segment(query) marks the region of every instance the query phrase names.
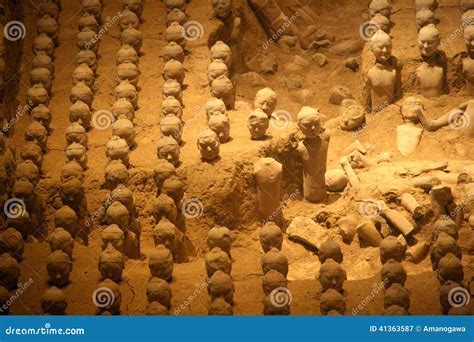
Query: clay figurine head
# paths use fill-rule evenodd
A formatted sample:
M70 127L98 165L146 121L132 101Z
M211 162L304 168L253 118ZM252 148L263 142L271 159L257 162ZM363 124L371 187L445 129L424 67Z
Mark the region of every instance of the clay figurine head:
M138 29L140 25L140 21L137 15L133 12L127 9L124 9L120 14L119 26L122 31L130 27L135 28L133 29Z
M163 182L161 190L162 194L165 194L171 197L174 201L177 206L180 204L184 196L184 194L186 190L186 185L176 176L174 175L169 177Z
M173 268L173 256L170 250L163 245L159 244L150 252L149 261L148 265L151 273L152 277L156 277L167 281L171 280L172 276Z
M385 288L389 288L393 283L398 283L404 286L407 276L406 272L402 264L395 260L391 259L386 262L382 267L381 271L381 275Z
M168 96L163 100L162 105L162 117L164 117L168 115L173 115L181 119L183 111L182 105L181 105L180 101L173 96Z
M108 312L111 314L116 315L120 314L120 310L121 302L122 298L119 286L116 283L109 279L106 279L100 283L97 288L94 292L93 297L93 302L97 305L99 313L103 313Z
M47 149L48 134L47 130L40 122L36 121L33 121L26 127L25 132L25 140L28 142L36 142L42 149L44 153L48 150Z
M17 288L20 274L20 268L17 260L15 259L7 253L3 253L5 254L0 255L0 285L4 287L9 290L13 290L13 289Z
M451 219L447 216L440 216L440 218L433 224L432 241L436 241L437 240L439 235L443 232L447 234L453 238L455 240L457 240L459 236L458 232L458 228L456 222Z
M297 120L298 126L305 137L309 139L313 139L318 137L322 130L320 119L320 114L319 109L314 108L310 107L303 107L300 111L297 116Z
M213 97L206 104L205 106L207 118L208 121L213 115L220 115L218 114L226 115L227 117L225 103L220 99Z
M339 314L344 315L346 309L346 305L342 294L334 289L328 289L321 295L320 304L320 310L322 315L328 315L330 311L334 310L338 312Z
M115 89L115 96L116 100L123 98L127 100L132 104L134 109L138 109L138 93L136 87L127 80L123 80Z
M147 315L158 316L169 315L169 313L168 308L157 302L151 302L148 306L146 313Z
M183 64L176 60L172 59L168 61L164 64L163 71L163 76L165 81L171 79L176 81L181 85L183 84L185 76L185 72Z
M177 230L176 226L165 218L164 218L153 228L153 237L155 246L162 245L169 250L174 254L176 253L178 241Z
M402 316L409 315L408 311L404 308L400 306L396 305L392 305L385 309L384 315L389 316L387 315Z
M208 128L204 128L199 134L197 140L197 146L201 154L202 160L210 161L218 158L220 150L220 141L218 136L215 132Z
M416 21L417 29L419 30L425 26L436 23L436 20L434 12L427 8L423 8L416 12Z
M389 19L381 14L379 13L376 14L376 15L371 18L371 22L375 23L379 29L386 33L389 33L391 28L391 24Z
M42 166L43 158L43 152L41 148L37 143L33 142L29 142L25 144L24 145L21 151L21 158L23 161L30 160L41 170Z
M209 85L212 85L212 82L218 77L222 75L228 77L229 75L228 67L227 66L223 61L219 60L214 60L209 64L207 73Z
M48 242L52 253L58 250L59 250L65 253L72 259L72 254L74 246L74 242L72 237L70 233L64 229L60 227L58 227L50 233L48 237Z
M267 222L260 230L259 238L262 248L265 253L269 251L273 248L276 248L281 251L283 239L283 234L280 228L276 224L272 222Z
M470 9L466 11L465 11L462 16L461 21L462 26L465 28L473 24L474 24L474 9Z
M269 126L269 117L262 109L258 108L251 113L250 114L247 121L247 126L249 130L252 140L260 140L266 136L266 132Z
M165 37L168 42L174 42L179 45L183 48L185 47L187 41L182 33L186 30L177 22L172 22L166 29L165 33Z
M342 263L343 259L343 255L341 249L339 245L336 241L329 239L324 242L320 245L318 253L319 255L319 259L321 263L325 263L326 260L331 259L332 259L338 263Z
M86 129L80 124L78 122L74 122L65 129L66 141L68 145L72 144L73 143L77 143L82 145L87 148L88 144L88 141Z
M124 263L124 256L111 245L113 244L109 244L105 250L100 254L98 266L101 276L102 280L106 279L110 279L117 283L121 280L123 271L125 266Z
M26 203L30 202L34 199L35 193L34 191L35 189L33 185L30 181L25 178L22 179L18 180L14 183L14 184L12 188L12 196L13 196L18 199L22 200ZM24 211L25 207L23 207Z
M392 54L392 43L391 38L388 34L381 30L378 30L370 39L370 46L375 58L378 63L385 63L391 58Z
M182 127L182 122L180 118L172 114L171 114L164 116L160 121L160 127L161 137L173 137L179 145L181 143Z
M67 307L67 300L64 292L55 286L52 286L44 292L41 298L41 305L43 310L43 314L48 315L65 315L65 311Z
M388 0L373 0L370 2L369 9L369 14L371 18L375 16L376 14L380 14L388 18L390 18L391 12L391 6Z
M440 34L438 30L435 25L431 24L421 28L418 34L418 43L421 54L423 58L431 58L434 54L438 52L438 48L441 41Z
M233 315L233 307L222 298L216 298L209 306L208 311L208 315L211 316L215 315L218 316L228 316Z
M209 282L208 291L212 301L216 299L221 297L230 304L234 303L233 302L234 286L231 277L227 274L219 270L218 270L209 278Z
M221 41L217 41L211 48L210 50L211 54L211 61L216 60L222 60L227 66L230 70L230 68L232 64L232 52L229 46L223 42Z
M353 105L344 109L342 116L342 120L340 124L341 129L348 131L354 130L362 126L365 121L365 111L363 107L359 105Z
M160 194L155 200L153 204L153 208L152 212L156 222L160 222L162 218L165 218L171 222L175 222L177 217L177 207L174 200L166 194Z
M274 247L261 258L262 271L265 274L271 270L277 271L287 278L288 272L288 260L283 253L281 253L278 249Z
M121 230L125 232L129 229L130 223L130 214L127 208L123 204L118 201L114 201L106 210L106 219L108 225L116 224Z
M132 46L128 44L123 44L117 53L116 60L116 64L119 65L125 62L129 62L133 63L137 65L139 62L139 57L137 52Z
M389 236L381 241L380 246L380 258L383 265L390 259L395 260L399 262L403 261L405 258L406 246L401 243L400 240L393 236Z
M164 137L158 142L157 147L157 151L158 159L163 159L173 164L176 168L180 163L179 159L180 151L179 145L176 140L171 137Z
M286 277L279 272L275 270L272 269L263 275L262 280L262 285L263 291L265 295L269 295L273 291L276 289L283 288L287 288L288 284Z
M472 24L464 28L464 39L466 46L468 54L472 57L474 54L474 27ZM474 22L474 17L473 20Z
M181 25L183 25L186 23L187 19L187 17L184 11L178 8L173 8L172 10L168 12L167 16L166 23L167 26L171 25L172 22L177 22Z
M77 66L83 63L87 64L94 72L95 73L97 69L97 56L94 51L90 50L80 50L76 56L76 64Z
M171 288L165 280L159 278L154 277L150 281L147 286L146 290L146 294L149 302L157 302L166 307L170 310L171 304Z
M33 108L30 114L31 116L31 120L39 123L45 127L47 131L50 131L50 125L52 116L51 114L51 110L43 104L41 104L34 108Z
M389 287L385 292L384 303L384 308L386 309L394 305L400 306L406 310L409 310L410 306L410 292L399 283L395 283Z
M228 254L220 249L219 247L214 247L210 252L206 254L205 262L206 264L206 269L208 277L211 277L215 272L219 270L230 275L232 267L232 262Z
M420 113L424 112L425 108L422 99L418 97L412 96L408 96L403 102L401 109L402 117L405 122L413 122L415 123L419 122L419 117Z
M83 170L87 170L87 151L86 147L82 144L74 142L70 144L69 144L66 149L66 157L68 161L75 161L81 166Z
M69 120L71 123L76 122L80 123L82 125L86 128L90 128L91 112L89 106L84 102L79 100L79 101L74 102L71 106L69 110Z
M0 310L0 315L9 315L9 307L7 304L10 300L10 295L8 291L5 287L0 285L0 308L1 306L2 310Z
M101 232L101 242L102 250L106 249L108 245L112 245L118 252L123 253L124 249L124 232L120 229L118 225L112 224L107 227Z
M161 159L159 159L156 164L155 168L154 169L154 175L153 177L159 193L161 192L161 188L165 180L170 177L176 175L176 170L174 166L170 163L165 160Z
M235 104L235 93L234 86L232 82L229 78L224 75L221 75L215 79L212 83L211 88L211 92L212 96L221 99L225 104L227 109L233 109Z
M99 25L96 18L91 14L86 12L79 18L77 22L79 30L80 31L84 30L86 28L98 33Z
M127 184L129 179L128 171L126 167L121 160L112 160L107 166L105 170L105 184L108 189L111 190L115 189L119 184Z
M183 63L184 61L185 56L183 48L180 45L173 41L171 41L164 47L163 54L163 59L165 63L170 60L173 59Z
M122 45L125 44L131 45L136 51L139 55L142 44L142 39L143 39L141 31L132 27L129 27L122 31L120 38Z
M62 203L65 205L67 205L73 208L77 207L79 203L82 203L84 196L84 190L82 182L76 178L73 178L61 184L61 190L60 188ZM63 228L68 228L63 226Z
M54 222L56 228L62 228L68 232L72 237L76 233L78 222L78 218L74 210L69 207L70 206L65 205L56 211L54 215Z
M440 303L443 308L443 314L446 314L453 305L451 304L457 304L455 300L455 296L453 296L453 293L457 293L457 289L458 290L463 287L458 283L449 280L443 284L440 288L439 290L440 294L439 296L440 300Z
M116 160L120 160L125 166L129 167L130 147L127 141L116 135L113 135L109 140L106 145L106 155L110 161Z
M230 255L230 252L232 241L231 233L229 229L225 227L214 227L209 230L207 240L207 245L210 251L215 247L218 247L225 252Z
M25 245L23 240L22 235L19 231L13 228L9 228L0 232L0 254L8 253L18 261L22 261L21 260L24 250L24 245Z
M182 91L181 84L174 79L168 79L163 85L162 91L162 95L164 100L169 99L167 98L172 97L179 101L179 102L182 108Z
M415 12L418 12L424 9L428 9L432 11L436 10L438 8L438 4L439 5L437 0L415 0Z
M264 307L263 314L266 315L278 316L283 315L290 315L290 306L287 299L286 298L284 303L279 303L275 301L275 296L274 294L271 294L267 295L264 301ZM288 296L284 297L287 298ZM287 305L282 305L285 304Z
M443 258L446 254L451 253L455 255L456 257L461 258L462 256L461 250L457 244L455 239L446 233L444 232L440 232L435 242L432 246L431 251L431 261L433 266L433 270L436 270L438 268L438 264L441 258Z
M54 285L59 287L63 287L69 283L69 277L72 270L72 263L68 255L60 250L56 250L49 255L46 261L49 278L49 282Z
M226 20L231 16L232 12L232 0L212 0L212 5L215 17L221 20Z
M443 284L449 280L460 283L463 280L464 276L463 266L462 265L461 260L451 253L447 253L443 258L441 258L438 264L438 279L441 284Z
M255 97L254 103L254 107L257 109L258 108L262 109L267 115L269 117L271 116L276 107L277 101L277 94L270 88L263 88L258 91Z
M116 188L112 190L110 194L108 199L106 200L106 204L110 201L116 200L123 204L128 209L129 213L134 213L136 209L134 196L132 191L123 184L119 184Z
M319 279L324 292L329 289L334 289L342 293L343 288L344 280L347 279L345 270L342 267L342 266L335 261L331 259L327 259L321 266L320 270Z

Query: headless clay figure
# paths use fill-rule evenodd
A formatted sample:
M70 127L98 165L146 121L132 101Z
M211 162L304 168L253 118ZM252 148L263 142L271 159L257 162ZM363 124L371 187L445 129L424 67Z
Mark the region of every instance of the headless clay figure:
M280 204L281 194L282 165L272 158L262 158L254 164L254 173L257 184L257 194L259 205L259 213L266 219L274 220L276 217L278 212L277 210Z
M370 88L370 107L372 112L378 112L394 101L398 86L399 76L398 61L392 54L392 44L391 37L383 31L379 30L374 34L370 40L370 45L375 58L375 65L367 72L366 79L366 85L369 91Z
M418 113L424 111L425 109L421 99L414 97L409 97L404 100L401 110L404 123L403 125L397 126L396 130L397 148L403 156L408 156L413 153L414 153L422 137L423 129L415 125L419 122Z
M417 86L421 94L428 98L437 97L445 92L446 80L446 59L445 54L438 49L440 42L440 33L432 23L420 29L418 36L418 43L422 59L422 63L416 70L416 80Z
M304 197L307 201L316 202L326 199L325 175L326 171L327 157L328 149L330 138L325 129L321 127L319 110L311 107L303 107L297 117L298 126L304 135L303 139L298 145L298 151L303 164L303 175Z

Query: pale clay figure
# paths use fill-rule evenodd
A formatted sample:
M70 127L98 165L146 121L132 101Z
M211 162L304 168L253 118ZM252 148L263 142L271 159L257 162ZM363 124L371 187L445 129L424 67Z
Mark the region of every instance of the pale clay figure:
M274 220L277 212L278 207L281 205L281 182L283 175L283 171L282 164L271 158L260 158L254 165L254 175L257 185L257 195L259 206L259 213L266 219Z
M121 160L112 160L107 166L105 170L105 184L106 188L110 190L114 190L118 185L123 184L128 184L129 176L127 168L122 162Z
M263 140L266 136L266 132L269 126L269 119L267 115L263 110L259 108L250 113L248 117L247 124L252 140Z
M167 281L171 280L172 276L173 268L173 256L169 249L167 249L164 245L160 244L155 247L150 254L148 266L149 265L150 272L152 277L156 277Z
M232 262L228 254L220 249L219 247L214 247L210 252L206 254L206 258L205 259L207 275L208 277L212 277L215 272L219 270L227 274L231 275L232 266Z
M217 114L215 115L211 115L209 118L207 123L209 128L215 132L218 136L220 143L226 143L230 138L230 122L228 117L224 114Z
M218 135L214 131L209 128L204 128L199 134L197 138L197 146L200 152L202 159L206 161L212 161L219 158L220 146L220 141Z
M179 158L180 154L180 150L179 145L176 140L170 137L163 137L158 143L157 147L157 151L158 159L163 159L169 162L176 167L179 166L180 162Z
M262 283L263 291L265 295L269 295L273 290L280 288L287 288L288 284L288 280L282 274L275 270L271 270L269 271L263 275L262 279Z
M254 101L254 108L257 109L259 108L263 110L267 115L270 118L274 111L276 107L277 103L277 94L270 88L262 88L264 89L259 90L256 95Z
M215 227L208 231L207 244L210 251L215 247L218 247L225 252L230 255L232 240L231 233L229 229L225 227Z
M161 137L173 137L179 145L181 142L181 137L183 128L183 124L180 118L172 114L165 115L160 121L160 127Z
M327 156L330 138L325 129L321 127L319 110L309 107L303 107L297 117L298 126L305 137L298 145L298 151L303 164L303 178L304 198L310 202L317 202L325 200L327 196L325 182L325 177L327 160Z
M234 86L231 80L223 75L216 78L212 83L211 90L212 96L221 99L225 103L228 110L233 110L235 105L235 93Z

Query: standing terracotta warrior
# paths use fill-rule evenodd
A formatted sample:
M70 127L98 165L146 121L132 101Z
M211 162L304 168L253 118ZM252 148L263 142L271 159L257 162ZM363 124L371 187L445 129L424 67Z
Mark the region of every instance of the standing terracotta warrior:
M298 114L297 119L298 126L304 135L303 139L298 145L298 151L302 160L303 166L303 175L304 197L307 201L316 202L326 199L327 194L326 192L325 179L327 156L330 138L325 129L321 127L319 110L311 107L303 107Z
M257 184L257 194L259 205L259 212L265 219L274 220L278 213L278 208L280 204L281 194L282 165L272 158L262 158L254 164L254 174Z
M366 88L368 93L370 89L370 94L368 94L368 107L373 112L377 112L392 103L396 99L396 95L399 88L399 81L400 75L397 58L392 55L392 44L391 37L383 31L379 30L374 34L370 40L370 45L375 58L375 65L367 72L366 79Z
M418 36L418 43L420 50L422 59L422 63L416 70L416 83L419 90L422 95L428 98L437 97L444 93L447 85L446 73L447 67L445 54L438 49L441 39L440 34L435 25L431 24L420 29Z

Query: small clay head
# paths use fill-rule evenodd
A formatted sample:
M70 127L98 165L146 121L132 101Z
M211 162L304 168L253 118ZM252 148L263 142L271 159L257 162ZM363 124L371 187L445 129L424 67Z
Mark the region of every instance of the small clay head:
M179 158L180 152L179 145L176 140L170 137L163 137L158 143L157 148L157 152L158 158L166 160L175 166L175 167L179 165Z
M227 66L229 68L231 67L232 61L232 52L229 46L223 42L221 41L217 41L211 48L210 50L211 54L211 61L218 59L223 61Z
M156 277L167 281L171 280L173 269L173 256L171 252L168 248L162 244L158 244L150 253L148 266L152 277Z
M266 296L264 303L264 307L263 314L266 315L277 316L286 315L290 315L290 306L286 299L284 303L280 303L275 299L275 295L274 294L270 294Z
M212 0L212 6L214 13L215 17L222 20L227 20L230 16L232 13L232 0Z
M346 309L346 305L343 297L341 293L333 289L329 289L321 295L320 304L320 310L322 315L328 315L330 311L334 310L338 312L339 314L343 315Z
M273 290L277 291L282 288L287 288L287 280L285 276L279 272L275 270L272 269L265 273L262 278L262 283L263 291L265 295L269 295Z
M109 279L106 279L100 283L96 289L93 294L93 302L98 308L99 313L102 314L107 312L114 315L119 315L120 311L121 302L122 298L119 286L116 283Z
M406 246L401 243L395 236L389 236L381 241L380 246L380 258L383 265L386 262L390 259L393 259L399 262L403 261L405 258Z
M390 18L391 14L391 6L388 0L373 0L370 2L369 9L369 14L371 18L375 16L376 14L380 14L388 18Z
M181 143L182 127L182 122L180 118L172 114L171 114L164 116L160 121L160 128L161 136L164 137L171 137L175 139L178 144Z
M12 195L13 197L24 201L25 202L30 202L33 198L35 194L34 190L35 190L34 186L33 185L28 179L24 178L17 180L14 184L12 188ZM27 208L22 208L25 209Z
M204 128L199 134L197 140L197 145L199 150L201 154L202 159L208 161L216 159L219 157L220 147L220 143L219 138L215 132L208 128Z
M177 209L178 211L176 204L172 198L165 194L160 194L155 200L153 204L153 208L152 212L156 222L160 222L161 218L165 218L171 222L176 222L177 214L178 216Z
M29 182L35 186L38 184L40 177L40 171L36 165L30 160L26 160L16 165L15 173L15 178L18 180L23 178L28 179Z
M22 235L19 231L13 228L9 228L0 232L0 254L8 253L18 261L21 261L24 250L24 243Z
M72 263L68 255L60 250L56 250L49 255L46 261L49 278L49 282L53 285L60 287L66 286L69 282L69 277L72 270Z
M440 216L440 218L433 224L432 241L436 241L437 240L439 235L443 232L447 234L453 238L455 240L457 240L459 236L458 232L458 228L456 222L455 222L447 216Z
M165 280L156 277L151 279L147 286L146 291L147 298L150 303L155 301L170 309L171 305L171 288Z
M48 242L52 253L57 250L62 251L68 255L72 260L72 255L74 244L73 238L70 233L63 228L59 227L54 230L50 233L48 237Z
M207 240L207 245L210 251L215 247L218 247L225 252L230 255L230 252L232 241L231 233L229 229L225 227L214 227L209 230Z
M419 30L425 26L436 23L436 19L434 13L434 12L427 8L423 8L416 12L416 21L417 29Z
M410 306L410 292L399 283L395 283L387 289L385 293L384 304L384 308L386 309L394 305L400 306L406 310L409 310Z
M73 236L77 228L78 219L77 215L74 210L70 207L66 205L55 211L54 218L55 227L59 228L63 228Z
M309 139L316 138L320 134L322 129L320 119L320 114L319 109L314 108L310 107L303 107L300 111L297 116L297 120L298 126L305 137Z
M173 115L181 119L183 110L182 106L179 100L177 99L173 96L168 96L163 100L162 105L162 116L164 117L168 115Z
M64 205L67 205L71 207L76 207L80 202L81 204L84 197L84 191L83 184L78 178L72 178L61 184L61 188L60 190L61 194L61 198Z
M404 308L400 306L396 305L391 305L385 309L384 315L385 315L404 316L409 314L407 310Z
M389 19L381 14L379 13L376 14L376 15L371 18L371 22L375 23L379 29L386 33L389 33L391 28L391 24Z
M48 315L65 315L65 311L67 307L67 300L64 292L55 286L52 286L46 290L43 294L41 298L41 303L43 314Z
M262 270L264 274L265 274L271 270L277 271L286 277L288 274L288 260L283 253L281 253L277 248L272 248L269 252L265 253L261 260Z
M162 193L167 195L171 197L174 201L177 206L180 204L183 198L186 188L185 184L176 176L174 175L169 177L163 182L161 190Z
M418 34L418 43L421 54L423 58L429 58L435 54L438 50L439 45L441 40L439 30L432 24L427 25L421 28Z
M459 290L463 287L458 283L449 280L443 284L440 288L440 303L443 308L443 313L445 314L452 308L453 304L457 304L456 292L462 294L463 290ZM462 295L458 298L464 299Z
M182 106L182 88L180 83L174 79L170 78L171 79L167 79L162 88L162 95L163 99L167 99L169 97L174 97Z
M262 248L265 253L269 251L273 248L278 248L276 249L281 250L283 241L283 234L280 228L276 224L272 222L267 222L260 230L259 238Z
M208 123L208 127L217 134L217 135L219 139L220 143L224 143L228 141L230 137L230 125L229 118L224 114L216 114L218 115L213 115L209 117Z
M371 37L370 41L370 45L373 53L377 62L384 63L389 60L392 55L392 43L391 38L388 34L381 30L379 30Z
M10 254L6 253L0 255L0 285L4 287L9 290L13 290L13 289L17 288L20 274L20 268L17 260L13 258Z
M216 298L209 306L208 311L208 315L211 316L215 315L218 316L228 316L233 315L233 307L222 298Z
M125 240L124 232L120 229L118 225L114 224L111 224L103 230L101 234L102 250L105 250L108 245L111 245L119 252L123 253L124 247L124 238Z
M226 300L229 304L233 304L233 300L234 286L231 277L227 274L219 270L218 270L209 278L209 282L208 291L212 301L217 298L221 297Z
M168 178L174 175L176 175L176 170L174 166L172 164L165 160L161 159L159 159L154 169L154 180L158 190L158 193L160 193L163 182Z
M212 85L212 82L218 77L222 75L229 77L229 73L227 65L221 60L218 59L211 62L208 67L207 73L209 84Z
M130 224L130 214L127 208L123 204L118 201L114 201L106 210L106 220L108 225L116 224L124 232L128 231Z
M101 276L102 280L106 279L110 279L117 283L121 280L123 271L125 266L124 263L124 258L121 252L117 251L110 243L105 250L101 254L99 258L99 262L98 266Z
M253 111L249 116L247 122L247 126L249 130L252 140L260 140L266 136L266 132L269 126L269 119L267 114L260 108Z
M128 169L121 160L112 160L107 166L105 170L105 183L106 187L110 190L114 189L121 184L127 184L129 179Z
M321 266L320 270L319 279L324 292L329 289L334 289L342 293L344 281L347 277L346 278L346 273L342 266L332 259L327 259Z
M441 259L449 253L453 253L456 257L461 258L462 254L460 249L458 245L456 244L456 240L446 233L442 232L438 235L436 242L432 245L431 252L431 259L434 271L438 268L438 264Z
M412 122L417 123L419 120L419 115L425 111L425 108L422 99L418 97L413 96L409 96L404 100L402 105L401 110L402 117L405 122Z
M148 315L156 316L160 316L169 315L169 311L167 307L164 306L158 302L154 301L156 302L151 302L148 306L146 313Z
M389 288L393 283L398 283L404 286L407 276L406 272L402 264L395 260L391 259L386 262L382 267L381 271L381 275L385 288Z
M230 275L232 267L232 262L228 254L220 249L219 247L214 247L210 252L206 254L205 260L207 273L208 277L211 277L215 272L219 270Z
M340 124L341 129L348 131L354 130L362 126L365 120L365 111L363 107L359 105L353 105L344 109L342 116L342 120Z
M454 282L462 282L464 275L463 267L460 259L453 254L449 253L442 258L440 260L438 264L438 279L442 285L443 284L450 280Z
M163 245L169 250L173 253L175 253L177 248L178 241L177 230L176 226L165 218L163 218L155 227L153 230L153 237L155 245Z
M276 107L277 101L277 94L270 88L263 88L257 92L254 102L254 106L256 109L259 108L263 110L269 117L271 116Z
M336 241L329 239L320 245L319 252L318 251L320 263L324 263L327 259L332 259L338 263L342 263L343 259L343 255L341 249L339 245Z
M206 103L205 108L208 121L213 115L218 115L223 114L221 115L226 115L226 106L224 102L220 99L213 97Z

